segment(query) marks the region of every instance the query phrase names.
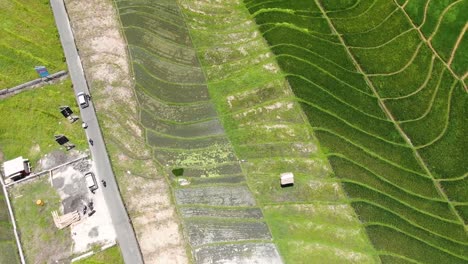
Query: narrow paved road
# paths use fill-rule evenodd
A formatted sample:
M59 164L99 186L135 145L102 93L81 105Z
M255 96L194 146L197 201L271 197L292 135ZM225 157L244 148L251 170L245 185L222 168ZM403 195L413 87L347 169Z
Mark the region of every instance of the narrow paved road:
M121 198L120 194L111 166L99 126L93 104L90 101L90 106L81 110L82 120L88 124L86 131L87 136L93 140L93 146L90 146L91 152L96 168L96 179L99 185L98 191L103 191L104 197L108 207L117 236L117 240L119 244L125 263L130 264L136 264L143 263L142 257L137 240ZM67 61L69 71L74 88L75 94L81 92L89 93L82 66L75 44L67 13L64 5L63 0L51 0L51 4L62 44ZM107 184L106 188L102 187L101 180L105 180Z

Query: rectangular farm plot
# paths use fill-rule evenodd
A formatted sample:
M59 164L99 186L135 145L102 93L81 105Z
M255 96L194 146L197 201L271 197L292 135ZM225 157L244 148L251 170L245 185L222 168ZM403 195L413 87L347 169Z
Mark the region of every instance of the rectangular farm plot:
M217 187L201 187L193 188L175 189L175 197L177 204L182 205L188 205L192 204L197 205L226 206L251 206L255 205L255 200L247 186L221 186Z
M209 137L216 136L220 136L224 134L223 128L218 119L213 119L205 121L199 121L195 123L177 123L169 122L156 117L157 113L152 114L146 113L142 115L141 123L142 121L143 126L148 127L157 132L161 134L169 135L175 137L186 138Z
M195 66L200 66L194 49L186 46L176 44L170 41L156 35L149 34L140 28L130 27L125 29L129 45L143 47L151 53L156 54L169 60L178 63Z
M264 218L262 212L259 208L223 208L218 207L214 208L206 207L181 207L179 210L183 216L187 218L194 217L204 217L225 218L258 219Z
M143 16L139 14L131 13L123 14L120 16L122 23L124 27L133 27L142 28L152 34L158 35L164 38L180 44L190 46L191 42L190 37L185 29L158 18L154 16Z
M162 134L151 129L147 129L146 134L148 143L152 146L160 148L179 149L187 149L187 150L203 148L207 148L213 145L227 144L228 140L225 135L221 135L214 137L188 138L183 138L170 136Z
M186 219L185 223L190 242L193 246L197 247L208 244L223 242L235 241L237 242L251 240L271 240L271 236L266 224L262 222L250 221L226 221L225 219L217 220L198 220Z
M194 122L202 120L211 119L216 117L216 111L213 106L210 102L203 102L195 104L189 104L179 105L169 104L155 99L149 96L143 92L139 89L136 89L136 93L141 105L145 111L140 115L151 114L157 114L157 116L164 120L170 120L174 122Z
M139 47L135 46L129 46L129 50L134 61L144 66L152 75L157 76L161 79L168 82L172 82L184 84L188 83L195 84L203 84L205 80L201 68L194 66L189 66L175 63L143 49Z
M195 250L195 260L199 263L225 263L234 259L238 263L262 263L277 264L284 263L279 259L281 259L274 244L270 243L248 243L244 244L225 244L201 247Z
M216 164L210 166L194 167L168 167L171 169L178 169L183 168L183 175L180 176L188 177L205 178L217 177L227 175L242 174L242 170L238 162L235 162Z

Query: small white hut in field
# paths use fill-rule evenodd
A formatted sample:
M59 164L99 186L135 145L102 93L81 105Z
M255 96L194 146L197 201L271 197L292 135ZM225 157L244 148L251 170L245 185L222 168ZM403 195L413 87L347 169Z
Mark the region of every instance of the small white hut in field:
M280 179L281 185L282 187L286 186L290 186L294 184L294 176L292 172L285 172L287 173L283 173L280 175Z

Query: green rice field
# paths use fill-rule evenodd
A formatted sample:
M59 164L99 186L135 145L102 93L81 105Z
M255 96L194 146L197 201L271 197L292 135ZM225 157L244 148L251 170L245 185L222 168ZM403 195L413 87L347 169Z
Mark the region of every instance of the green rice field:
M314 132L323 148L335 174L340 180L381 262L386 263L466 263L468 259L467 213L468 197L466 149L468 145L466 138L467 121L466 104L468 98L464 76L467 68L466 16L468 1L311 1L299 4L292 1L262 1L250 0L245 3L275 55Z
M141 121L154 157L167 173L195 263L203 263L238 258L251 261L262 251L263 261L294 263L410 263L465 263L468 259L468 214L466 158L466 72L466 1L394 0L294 1L279 0L211 1L171 1L121 0L116 3L132 60ZM281 188L278 181L280 173L291 171L296 175L294 187Z
M35 66L46 66L50 74L58 71L66 69L65 61L50 5L48 0L0 0L0 35L0 89L9 88L22 83L38 78L38 76L34 69Z

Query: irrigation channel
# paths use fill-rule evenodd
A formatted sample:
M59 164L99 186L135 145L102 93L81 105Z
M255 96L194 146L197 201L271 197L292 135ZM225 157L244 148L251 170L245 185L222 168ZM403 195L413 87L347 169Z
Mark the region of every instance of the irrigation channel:
M180 10L176 1L116 1L128 44L136 81L135 89L141 109L141 121L146 130L148 143L153 147L155 158L178 184L173 189L176 203L183 218L183 222L196 261L202 263L214 258L223 259L241 259L250 254L251 260L260 258L262 263L281 263L280 258L267 225L263 220L262 212L257 206L253 195L245 183L245 177L221 124L214 106L210 101L205 77Z

